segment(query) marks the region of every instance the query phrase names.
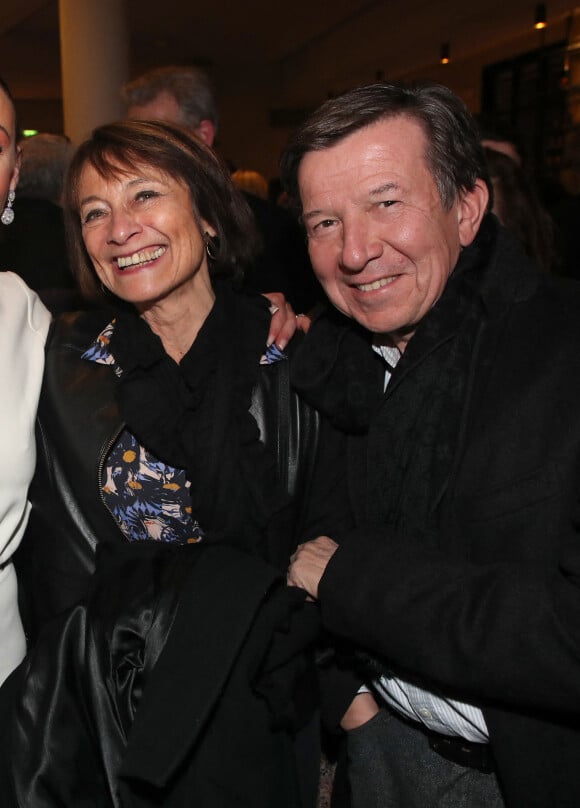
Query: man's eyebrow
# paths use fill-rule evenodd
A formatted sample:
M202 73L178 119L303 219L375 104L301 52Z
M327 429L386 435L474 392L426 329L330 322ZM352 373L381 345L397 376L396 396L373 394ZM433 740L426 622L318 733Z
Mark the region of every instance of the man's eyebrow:
M400 190L399 184L393 181L389 181L369 191L369 197L373 198L392 191ZM301 217L302 221L305 222L308 220L325 214L324 210L320 209L304 212Z
M387 182L376 188L373 188L369 193L369 197L375 197L394 190L399 190L400 186L395 182Z
M325 215L323 210L321 209L317 209L319 210L313 210L302 214L301 218L303 222L312 218L313 218L317 217L321 215Z

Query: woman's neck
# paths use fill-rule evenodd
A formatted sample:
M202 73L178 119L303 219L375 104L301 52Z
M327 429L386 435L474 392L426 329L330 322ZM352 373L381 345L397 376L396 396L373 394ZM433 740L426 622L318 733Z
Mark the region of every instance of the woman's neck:
M215 297L211 286L196 291L195 295L185 293L181 295L174 295L169 299L154 304L142 310L141 315L151 329L161 340L167 354L178 363L189 350L196 338L215 302Z

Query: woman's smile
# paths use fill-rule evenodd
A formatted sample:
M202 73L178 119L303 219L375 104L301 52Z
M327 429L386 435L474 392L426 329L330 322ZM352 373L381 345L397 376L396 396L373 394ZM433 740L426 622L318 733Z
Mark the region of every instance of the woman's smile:
M145 264L149 264L158 258L166 252L167 247L158 247L153 249L147 248L143 249L128 256L120 256L115 259L118 269L123 270L133 267L133 268L137 268Z

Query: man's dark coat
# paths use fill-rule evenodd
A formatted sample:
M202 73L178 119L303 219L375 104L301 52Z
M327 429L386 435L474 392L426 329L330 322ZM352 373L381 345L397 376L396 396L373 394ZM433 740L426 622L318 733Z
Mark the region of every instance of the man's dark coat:
M489 249L479 288L480 314L457 423L454 452L438 499L431 503L436 535L428 541L399 525L368 521L369 488L391 461L389 441L397 429L388 416L405 390L420 389L419 378L430 354L447 346L424 340L425 350L409 364L401 362L363 434L348 437L347 483L357 526L343 537L321 580L319 595L325 626L379 658L384 667L429 689L481 706L488 726L499 779L508 807L580 806L580 538L580 287L536 272L515 242L492 221L484 223ZM330 414L340 408L330 395L331 373L322 386ZM342 359L337 335L328 354ZM324 374L320 361L315 370L315 390ZM413 439L426 439L419 429ZM347 382L354 390L356 378Z

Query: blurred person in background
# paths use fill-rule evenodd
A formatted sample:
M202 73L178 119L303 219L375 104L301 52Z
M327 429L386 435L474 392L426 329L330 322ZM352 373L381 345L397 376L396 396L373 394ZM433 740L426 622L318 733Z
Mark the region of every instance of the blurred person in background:
M65 136L42 133L32 137L23 139L20 144L22 158L18 195L14 204L15 220L13 225L0 240L0 268L15 271L33 289L41 293L42 300L54 311L77 307L81 300L75 293L75 282L69 267L66 252L62 206L62 193L64 179L74 148Z
M257 171L245 169L238 169L232 173L232 178L237 187L241 190L263 199L268 199L268 183L265 177Z
M558 267L558 256L555 244L554 224L550 215L544 208L519 163L504 153L491 148L483 148L493 187L493 206L492 211L503 225L523 244L527 255L546 271L556 271Z

